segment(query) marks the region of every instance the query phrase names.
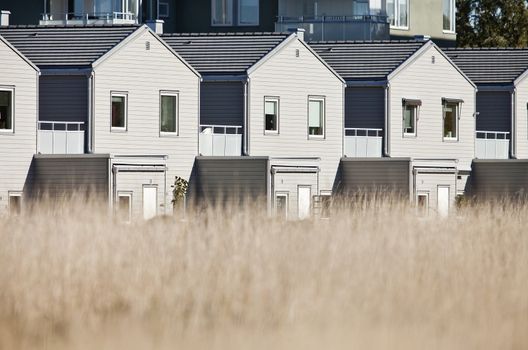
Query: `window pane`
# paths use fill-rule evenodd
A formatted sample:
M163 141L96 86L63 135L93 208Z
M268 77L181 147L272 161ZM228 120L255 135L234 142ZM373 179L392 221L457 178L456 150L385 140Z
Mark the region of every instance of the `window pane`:
M359 16L368 15L369 13L369 4L367 0L354 0L353 7L353 14Z
M399 23L396 25L403 27L407 27L408 25L407 21L408 17L407 9L408 11L407 2L409 0L399 0L398 4L399 8L398 7L399 17Z
M250 24L253 25L258 25L259 21L258 14L259 16L259 0L239 0L239 24L246 25Z
M276 131L278 130L277 115L277 101L266 101L265 104L265 130L268 131Z
M452 20L451 15L452 15L451 6L452 0L443 0L443 29L448 31L452 30L452 28L451 24Z
M125 126L125 97L123 96L112 96L112 127L120 128L124 128Z
M389 17L391 26L392 25L395 25L395 0L387 0L387 7L386 5L387 11L387 16Z
M457 105L455 104L449 103L444 106L444 137L449 138L457 138L457 129L456 131L457 123Z
M166 95L161 97L161 116L160 127L162 132L169 132L176 133L177 117L177 97L175 96Z
M0 91L0 130L12 130L12 91Z
M125 222L129 222L131 218L130 217L130 204L131 206L130 199L131 197L127 195L120 195L118 198L118 216L121 221Z
M228 25L232 24L233 4L233 0L213 0L213 18L212 20L213 24L222 25Z
M309 101L309 135L323 135L323 118L324 110L323 101Z
M408 133L413 134L415 133L415 122L416 110L416 106L408 105L406 105L404 109L404 133Z
M21 212L21 196L17 195L13 195L9 196L9 213L12 215L19 215Z

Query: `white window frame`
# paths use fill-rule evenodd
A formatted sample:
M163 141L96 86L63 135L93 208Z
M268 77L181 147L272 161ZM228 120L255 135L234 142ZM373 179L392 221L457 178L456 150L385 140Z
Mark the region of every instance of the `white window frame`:
M409 103L405 103L404 101L402 110L403 114L402 119L402 128L403 136L406 137L417 137L417 125L419 117L420 106L417 104ZM413 124L414 122L414 132L412 133L406 132L405 127L405 111L407 107L415 108L413 109L415 110Z
M117 201L116 206L118 211L120 210L119 205L119 201L120 197L128 197L129 199L128 215L128 219L123 222L128 223L130 223L132 219L132 211L133 201L132 203L133 196L132 192L126 191L118 191L117 196Z
M461 103L459 102L453 102L443 101L442 104L442 131L441 129L443 141L450 142L458 142L459 140L460 131L459 127L459 123L461 111ZM456 114L455 118L456 126L456 137L445 137L444 135L445 113L445 108L447 104L452 104L456 106L455 108Z
M424 210L425 215L429 214L430 206L430 201L429 203L430 197L430 193L427 191L418 191L416 194L416 207L419 214L421 214L420 211L419 202L418 198L422 196L426 198L426 202L425 211Z
M325 139L326 131L326 98L323 96L309 96L308 98L307 109L307 129L308 139ZM322 135L310 135L310 102L315 102L315 101L324 103L323 104L323 108L322 127L323 130Z
M288 219L289 213L289 192L285 191L277 191L276 193L275 191L274 204L274 211L275 215L278 215L277 200L278 197L282 197L286 199L285 203L286 205L285 219Z
M159 0L158 3L158 18L169 18L170 16L170 4L168 0ZM162 8L165 8L165 11L162 11Z
M264 99L264 134L267 135L278 135L280 132L280 98L278 97L270 96L266 96ZM272 102L276 103L276 112L277 126L277 130L267 130L266 127L266 103L269 103L267 102Z
M160 136L179 136L179 100L180 102L179 96L179 92L175 91L160 91L159 100L159 128ZM162 97L165 96L172 96L176 98L176 104L175 113L176 111L175 119L176 117L175 124L175 132L167 132L161 131L161 120L162 114L161 116L162 106Z
M329 197L331 201L332 199L332 191L320 191L320 195L321 199L323 198L321 197ZM324 219L329 219L330 217L330 215L326 216L323 216L322 200L321 201L320 199L321 205L321 218Z
M22 213L23 209L23 196L22 192L18 191L9 191L8 194L8 211L9 215L12 215L11 210L12 210L11 205L12 198L15 197L19 198L20 202L20 213L16 213L15 215L18 215Z
M448 1L450 2L450 17L451 15L450 22L450 28L446 30L443 26L443 3L442 6L442 25L443 33L450 34L456 34L456 7L455 0L447 0ZM447 1L446 0L442 0L445 1Z
M260 22L260 0L257 0L258 4L257 5L257 19L256 23L241 23L240 19L241 17L241 8L242 0L233 0L237 2L237 7L236 5L237 10L236 15L237 25L242 27L246 27L259 26ZM232 15L235 17L235 14Z
M126 132L128 129L128 93L124 92L119 92L113 91L112 93L111 91L110 106L110 123L111 131L114 132ZM112 124L112 101L113 97L124 97L124 127L114 127Z
M409 30L410 26L409 24L410 22L410 4L411 0L407 0L407 24L405 25L401 25L397 22L399 22L399 2L402 0L394 0L394 12L393 10L394 16L394 26L391 22L390 27L391 29L404 30Z
M231 21L227 23L215 23L214 20L214 16L216 12L216 4L217 0L211 0L211 26L216 27L227 27L234 26L234 18L235 0L231 0L231 9L227 9L227 13L231 12Z
M15 100L15 90L14 88L4 87L0 86L0 91L9 92L11 93L11 128L9 129L0 129L0 134L4 133L5 134L13 134L15 129L15 104L14 106Z

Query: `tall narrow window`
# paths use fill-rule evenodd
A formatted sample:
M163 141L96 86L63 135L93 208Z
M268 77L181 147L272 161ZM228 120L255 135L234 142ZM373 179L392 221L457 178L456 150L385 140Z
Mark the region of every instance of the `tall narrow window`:
M13 131L13 92L10 90L0 90L0 131Z
M443 111L443 135L444 139L451 140L456 140L458 137L458 124L459 104L451 102L444 102Z
M238 0L239 7L238 10L238 24L242 26L255 25L259 25L259 0Z
M279 102L278 98L265 98L265 133L278 133L279 113Z
M127 96L124 94L112 94L111 101L111 125L112 129L117 130L126 130L127 116Z
M174 93L170 94L166 93L163 93L160 98L160 132L163 133L178 134L178 95Z
M405 105L404 108L404 135L411 136L415 136L416 134L416 123L417 111L418 107L415 105Z
M166 0L160 0L158 3L158 16L161 18L168 18L170 15L170 11L169 2Z
M449 32L453 32L453 34L456 30L455 26L455 22L456 10L454 0L443 0L443 30Z
M9 193L8 202L9 210L9 214L12 215L16 216L21 214L22 208L22 197L21 193Z
M425 215L428 213L429 207L429 194L427 193L418 193L417 196L417 205L418 213L421 215Z
M324 127L325 117L324 119L325 112L324 99L318 98L310 98L308 106L308 132L309 136L315 136L317 137L324 136Z
M118 195L117 212L119 220L127 223L131 221L132 195L131 193L119 193Z
M389 17L390 21L392 27L405 29L409 27L408 18L409 20L409 0L387 0L386 7L387 5L387 16Z
M212 25L233 25L233 0L212 0Z

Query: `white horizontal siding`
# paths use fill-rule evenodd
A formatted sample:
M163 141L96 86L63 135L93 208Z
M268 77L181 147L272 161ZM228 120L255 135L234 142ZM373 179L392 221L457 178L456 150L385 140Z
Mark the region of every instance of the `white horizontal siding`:
M22 192L28 177L29 171L32 158L36 151L37 92L38 74L33 68L9 47L0 41L0 87L14 87L14 133L0 133L0 215L7 213L9 191Z
M157 214L161 214L165 213L165 208L166 202L170 202L170 198L165 198L165 174L162 172L119 172L117 176L115 185L116 195L122 193L126 194L128 193L132 195L131 207L132 219L133 220L143 219L143 186L156 186L157 190Z
M528 79L523 79L520 83L516 88L516 127L515 131L516 153L517 158L522 159L528 159L528 107L527 109L528 101Z
M344 90L341 81L315 56L299 40L294 40L268 60L250 76L249 129L249 152L251 156L290 157L321 157L320 190L332 190L340 159L342 155L343 135L343 98ZM326 128L324 140L308 139L308 96L324 96L326 100ZM272 96L279 97L280 103L279 135L264 135L264 100L265 96ZM299 57L296 57L296 50L299 50Z
M458 168L464 170L469 170L474 155L475 109L475 102L474 87L440 53L437 48L433 46L393 78L390 82L391 86L390 97L391 110L390 119L390 156L395 157L430 158L439 159L459 159ZM443 121L442 98L452 98L464 100L461 110L461 117L459 121L459 138L458 142L443 141ZM402 98L418 99L422 101L417 126L417 136L413 138L403 137L402 127L403 119ZM435 63L431 62L433 55Z
M94 151L98 153L129 154L153 154L168 155L167 192L176 175L189 180L195 156L198 154L199 95L199 78L183 63L177 58L149 32L145 32L126 45L95 69L95 130ZM165 90L179 92L179 136L171 137L159 137L159 93ZM123 133L111 132L111 91L128 92L128 131ZM150 50L146 50L146 41L150 42ZM168 193L167 209L170 204L170 193Z

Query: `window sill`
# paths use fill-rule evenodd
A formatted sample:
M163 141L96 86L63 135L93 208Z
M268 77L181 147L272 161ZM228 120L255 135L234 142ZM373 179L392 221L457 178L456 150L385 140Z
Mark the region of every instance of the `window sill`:
M403 138L410 138L414 139L417 138L417 134L404 133L403 136Z
M14 130L12 129L4 129L0 130L0 135L14 135Z
M402 26L403 27L397 26L390 26L390 29L393 30L409 31L410 29L410 27L408 26L404 26L406 27Z
M127 129L125 128L111 128L110 132L111 131L113 133L126 133L127 131Z
M217 24L211 23L211 27L234 27L235 25L231 23L229 24Z
M323 135L308 135L308 140L316 140L323 141L325 140L325 136Z
M459 141L458 138L445 138L444 136L443 141L444 142L451 143L455 143Z
M457 34L456 31L444 30L443 29L443 34L455 35Z
M278 136L279 134L279 132L277 131L266 131L265 129L264 134L264 135L269 136Z
M170 132L160 132L159 136L163 138L175 138L179 137L179 133L175 132L174 133Z

